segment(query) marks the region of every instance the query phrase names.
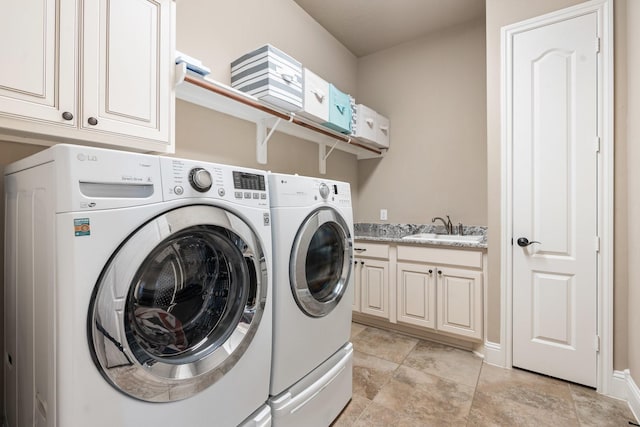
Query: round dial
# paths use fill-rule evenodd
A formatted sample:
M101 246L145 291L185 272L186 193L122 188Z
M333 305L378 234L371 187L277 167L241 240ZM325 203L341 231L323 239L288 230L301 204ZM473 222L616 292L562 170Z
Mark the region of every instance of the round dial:
M189 181L192 187L197 191L202 192L206 192L211 188L212 184L212 178L210 173L206 170L202 168L193 168L189 174Z
M327 199L330 193L330 189L329 188L325 183L321 183L319 187L319 191L320 195L323 199Z

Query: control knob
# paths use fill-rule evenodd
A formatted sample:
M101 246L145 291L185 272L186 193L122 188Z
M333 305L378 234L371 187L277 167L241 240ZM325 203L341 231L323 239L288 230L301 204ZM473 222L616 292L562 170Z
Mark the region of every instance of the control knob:
M320 196L324 199L327 199L330 193L330 189L329 188L325 183L321 183L319 189Z
M206 170L200 167L191 169L189 176L189 181L191 185L196 191L201 192L206 192L211 188L212 184L212 178L210 173Z

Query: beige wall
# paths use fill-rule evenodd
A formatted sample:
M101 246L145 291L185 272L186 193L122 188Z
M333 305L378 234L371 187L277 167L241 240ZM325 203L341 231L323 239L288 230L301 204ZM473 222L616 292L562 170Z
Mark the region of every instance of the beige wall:
M640 258L640 194L640 131L640 58L640 29L637 24L640 20L640 2L633 0L628 0L627 9L627 48L628 120L627 134L628 208L628 259L633 261L629 263L628 310L628 366L636 384L640 384L640 264L637 262Z
M357 161L354 155L336 149L327 160L327 175L319 175L318 145L280 133L274 133L268 144L268 165L257 164L255 150L256 129L253 124L182 101L177 101L176 110L176 156L269 170L276 172L315 176L322 176L333 179L350 182L354 199L357 195Z
M488 225L490 232L488 238L489 247L488 254L489 267L488 282L488 340L494 342L500 342L500 253L501 249L500 240L501 219L500 215L501 195L501 162L500 127L500 64L501 59L500 34L501 27L582 2L582 0L486 0L486 48L487 80L486 84L487 96L487 186Z
M326 177L351 182L354 195L362 196L354 202L356 221L378 221L379 208L389 209L389 222L428 222L432 216L449 213L454 221L489 226L489 341L500 342L500 244L497 234L500 228L500 27L577 3L582 0L486 0L486 24L475 22L436 34L357 60L291 0L212 2L208 0L178 0L177 47L186 53L200 58L213 69L212 78L229 83L229 61L267 42L291 54L319 74L391 118L392 147L383 160L356 161L353 155L335 151L328 160ZM616 0L616 197L615 322L615 369L630 368L636 382L640 384L640 333L629 325L640 325L640 264L627 261L640 258L640 170L640 144L625 144L640 138L640 28L630 24L640 22L640 2L635 0ZM178 100L176 124L177 155L277 171L319 176L317 145L277 133L269 144L269 164L259 166L255 160L255 127L248 123L183 102ZM0 142L0 172L4 165L42 149L38 146ZM627 78L628 82L628 114L631 119L627 127ZM629 44L628 64L625 54Z
M229 63L237 57L266 43L270 43L284 50L345 91L355 93L357 59L314 21L291 0L242 0L223 2L204 0L179 0L177 6L177 47L184 52L201 59L213 69L212 78L229 84ZM268 165L258 165L255 159L255 125L178 100L176 110L176 156L214 161L281 172L319 176L318 145L276 133L269 143ZM355 156L336 150L327 161L327 177L351 182L353 192L357 196L357 162ZM0 195L3 191L2 181L4 165L46 148L33 145L0 142ZM0 288L3 288L3 258L3 244L0 248ZM4 224L4 209L0 209L0 224ZM4 227L0 227L0 240L4 241ZM3 328L0 314L0 335ZM0 313L3 306L0 293ZM4 372L0 368L0 380ZM0 399L3 390L0 386Z
M500 27L577 4L583 0L542 0L534 2L527 0L486 0L487 41L487 117L488 209L488 226L494 232L489 235L489 302L488 306L489 320L489 340L499 342L500 322L500 244L498 232L501 224L500 209L500 173L501 169L500 140ZM631 201L627 212L627 194L632 195L631 180L627 178L627 160L631 166L632 159L640 160L640 152L632 154L631 145L627 146L626 113L627 91L627 74L631 75L631 68L626 69L626 0L616 0L615 5L615 135L615 211L614 320L614 369L625 369L629 364L628 333L632 333L630 326L631 309L627 310L627 297L637 305L640 301L630 293L627 282L628 264L631 254L627 258L627 238L631 244L631 230L627 230L627 217L633 219ZM630 166L629 173L634 169Z
M344 91L355 95L357 58L342 45L292 0L239 0L229 1L193 0L177 0L177 49L191 56L197 57L212 69L211 77L226 84L230 83L230 63L239 57L267 43L271 44L292 56L309 68Z
M629 258L627 250L629 239L627 227L629 211L628 206L627 143L627 47L627 21L626 16L627 0L614 0L614 41L615 45L614 72L615 97L614 120L614 163L615 171L614 206L615 210L614 221L614 369L623 369L628 367L628 338L629 323L627 306L629 282L628 278Z
M209 0L177 0L177 49L201 60L212 69L211 78L226 84L230 83L230 63L244 54L268 43L281 49L344 91L355 95L357 59L292 0L243 0L224 2L213 2ZM268 163L262 166L256 162L256 138L255 125L178 100L176 110L176 156L192 158L270 170L274 172L295 173L302 175L319 176L318 145L276 132L268 143ZM358 164L355 156L335 149L327 161L327 178L349 181L355 198L358 194L357 175Z
M432 217L449 214L454 224L459 221L469 225L487 225L486 165L485 32L484 19L476 21L452 28L361 58L358 64L358 87L359 101L388 116L391 122L391 146L384 158L360 161L358 166L359 198L355 214L356 222L379 222L379 212L382 207L388 209L388 223L429 223Z

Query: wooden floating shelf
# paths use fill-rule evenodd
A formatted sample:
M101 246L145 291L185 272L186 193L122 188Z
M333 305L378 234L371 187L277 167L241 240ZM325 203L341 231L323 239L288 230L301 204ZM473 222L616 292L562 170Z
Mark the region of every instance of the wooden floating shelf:
M252 96L215 81L187 71L185 63L176 64L176 98L244 120L256 123L256 153L258 163L267 164L267 143L274 130L319 144L319 165L321 174L326 172L326 161L332 151L336 149L354 154L360 159L380 158L387 151L372 147L357 139L337 132L292 113L286 112L264 103Z

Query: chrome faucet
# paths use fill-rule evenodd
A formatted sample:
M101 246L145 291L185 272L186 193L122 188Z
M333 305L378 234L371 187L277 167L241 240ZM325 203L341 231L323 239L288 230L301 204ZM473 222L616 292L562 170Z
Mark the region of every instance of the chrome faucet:
M445 227L447 231L447 234L452 234L453 232L453 225L450 219L449 215L446 215L447 219L446 221L441 217L436 217L432 218L432 223L433 223L437 220L443 221L442 222Z

